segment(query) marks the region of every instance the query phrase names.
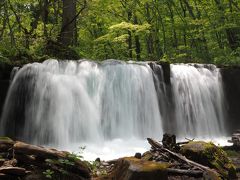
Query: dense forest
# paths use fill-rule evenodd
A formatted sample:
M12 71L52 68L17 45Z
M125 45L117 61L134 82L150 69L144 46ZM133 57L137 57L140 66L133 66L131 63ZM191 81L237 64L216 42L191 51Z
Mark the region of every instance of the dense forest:
M99 60L114 58L115 59L144 61L149 60L161 60L173 62L196 62L222 64L240 64L240 1L235 0L125 0L22 0L0 0L0 56L1 62L25 62L41 60L48 58L69 59L76 59L85 58Z

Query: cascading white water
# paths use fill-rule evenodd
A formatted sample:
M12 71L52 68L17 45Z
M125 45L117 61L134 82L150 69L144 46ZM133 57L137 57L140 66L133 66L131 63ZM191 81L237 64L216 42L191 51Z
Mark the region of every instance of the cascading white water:
M14 133L26 140L39 144L49 142L57 144L67 144L73 142L97 142L106 139L138 137L136 138L156 137L160 138L162 135L161 117L151 69L146 63L138 64L133 64L110 60L100 64L89 61L67 61L47 60L41 64L37 63L26 65L17 73L10 88L0 126L5 128L0 130L5 133L10 121L17 123L18 117L12 116L20 106L24 106L23 113L23 120L17 128L22 128L22 130L16 130ZM21 95L25 97L21 101Z
M0 135L6 135L37 144L50 144L68 150L74 150L81 145L88 145L88 160L101 156L108 159L115 158L123 151L123 155L132 155L135 151L142 152L146 149L144 138L149 137L161 139L163 132L175 133L179 137L203 137L208 138L221 136L224 132L224 125L223 90L221 76L218 69L212 65L205 66L201 65L171 65L171 86L165 84L162 66L152 63L151 67L146 63L138 63L109 60L99 63L85 60L75 61L66 61L48 60L42 63L29 64L18 70L11 84L6 100L0 124ZM140 149L135 147L143 146ZM172 87L172 95L170 90ZM90 153L95 151L95 154Z
M201 65L180 64L176 65L171 65L171 72L172 76L171 81L174 95L175 113L177 132L178 137L190 137L188 136L197 137L208 138L220 136L224 134L224 122L225 114L222 82L221 75L218 69L213 65Z

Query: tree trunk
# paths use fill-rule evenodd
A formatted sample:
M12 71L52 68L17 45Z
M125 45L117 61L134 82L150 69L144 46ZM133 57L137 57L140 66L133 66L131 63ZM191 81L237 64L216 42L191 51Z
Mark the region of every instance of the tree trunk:
M139 36L135 34L135 44L136 58L138 61L141 59L141 54L140 56L141 50L141 46ZM138 21L136 15L134 17L134 24L138 24Z
M63 0L63 7L62 22L62 26L59 39L59 42L67 46L72 45L74 45L76 37L76 0Z
M49 0L44 0L43 4L42 19L44 27L44 35L46 39L48 39L48 35L47 26L48 22L49 8L48 10L49 6L49 2L50 4Z
M128 41L128 49L129 57L131 60L133 56L132 55L132 33L129 29L128 32L128 38L127 43ZM128 22L130 22L132 17L132 13L130 10L128 13Z
M152 27L148 36L148 33L146 36L146 42L148 57L150 59L152 59L154 55L154 45L153 32ZM147 22L149 23L147 24L152 24L151 19L152 19L150 13L150 9L148 1L145 5L146 14L145 14Z

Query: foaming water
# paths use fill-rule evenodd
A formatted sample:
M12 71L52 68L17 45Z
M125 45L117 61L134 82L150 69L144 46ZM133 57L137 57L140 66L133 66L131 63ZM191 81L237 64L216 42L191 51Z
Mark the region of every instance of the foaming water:
M93 161L97 158L99 158L106 161L109 160L118 159L119 157L134 156L136 152L141 153L148 151L151 147L148 143L146 139L132 138L126 140L119 138L120 139L107 140L102 142L94 143L74 143L70 144L67 146L60 145L56 146L55 144L51 145L52 144L46 146L50 147L54 147L59 149L68 151L83 156L84 159L89 161ZM230 137L229 137L220 137L216 138L196 138L195 141L199 141L212 142L216 145L219 146L229 146L233 144L226 141L230 139ZM183 139L177 139L177 142L184 142L187 140L182 138ZM85 149L81 151L81 147L85 147Z
M59 149L68 151L83 156L84 159L89 161L93 161L97 158L99 158L102 160L111 160L119 158L119 157L134 156L136 152L143 153L149 150L150 146L147 142L147 140L145 140L137 138L132 138L125 140L121 138L117 138L119 139L108 140L96 143L72 143L72 144L68 146L64 146L48 145L46 146L58 148ZM81 147L85 147L85 148L82 152Z
M224 123L225 113L223 98L223 91L221 75L218 69L213 65L209 65L206 67L203 65L186 65L180 64L178 65L171 65L171 69L172 77L171 79L174 97L175 110L175 114L177 130L177 135L181 137L187 136L209 138L222 136L224 132Z

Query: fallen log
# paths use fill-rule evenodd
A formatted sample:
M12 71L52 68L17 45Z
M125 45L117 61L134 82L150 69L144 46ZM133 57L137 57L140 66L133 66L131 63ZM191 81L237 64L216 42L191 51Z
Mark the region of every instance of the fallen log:
M181 145L187 144L191 141L183 141L185 142L181 142L175 143L180 146Z
M62 152L49 149L41 147L41 146L32 145L21 142L16 142L13 147L15 153L29 155L33 155L38 156L44 159L61 158L66 158L67 156L67 154Z
M163 147L161 144L154 140L150 138L147 138L147 139L149 143L152 147L154 149L163 151L168 152L171 156L180 160L190 165L194 166L203 171L207 171L215 174L218 175L218 173L214 170L210 168L195 162L188 159L184 156L180 154L173 152Z
M26 174L26 170L25 168L15 167L0 167L0 173L2 174L13 175L20 176L24 176Z
M187 176L194 177L198 178L203 176L203 172L199 170L190 170L178 169L168 168L167 171L168 175L172 175L176 176L181 175L181 176L185 175Z

